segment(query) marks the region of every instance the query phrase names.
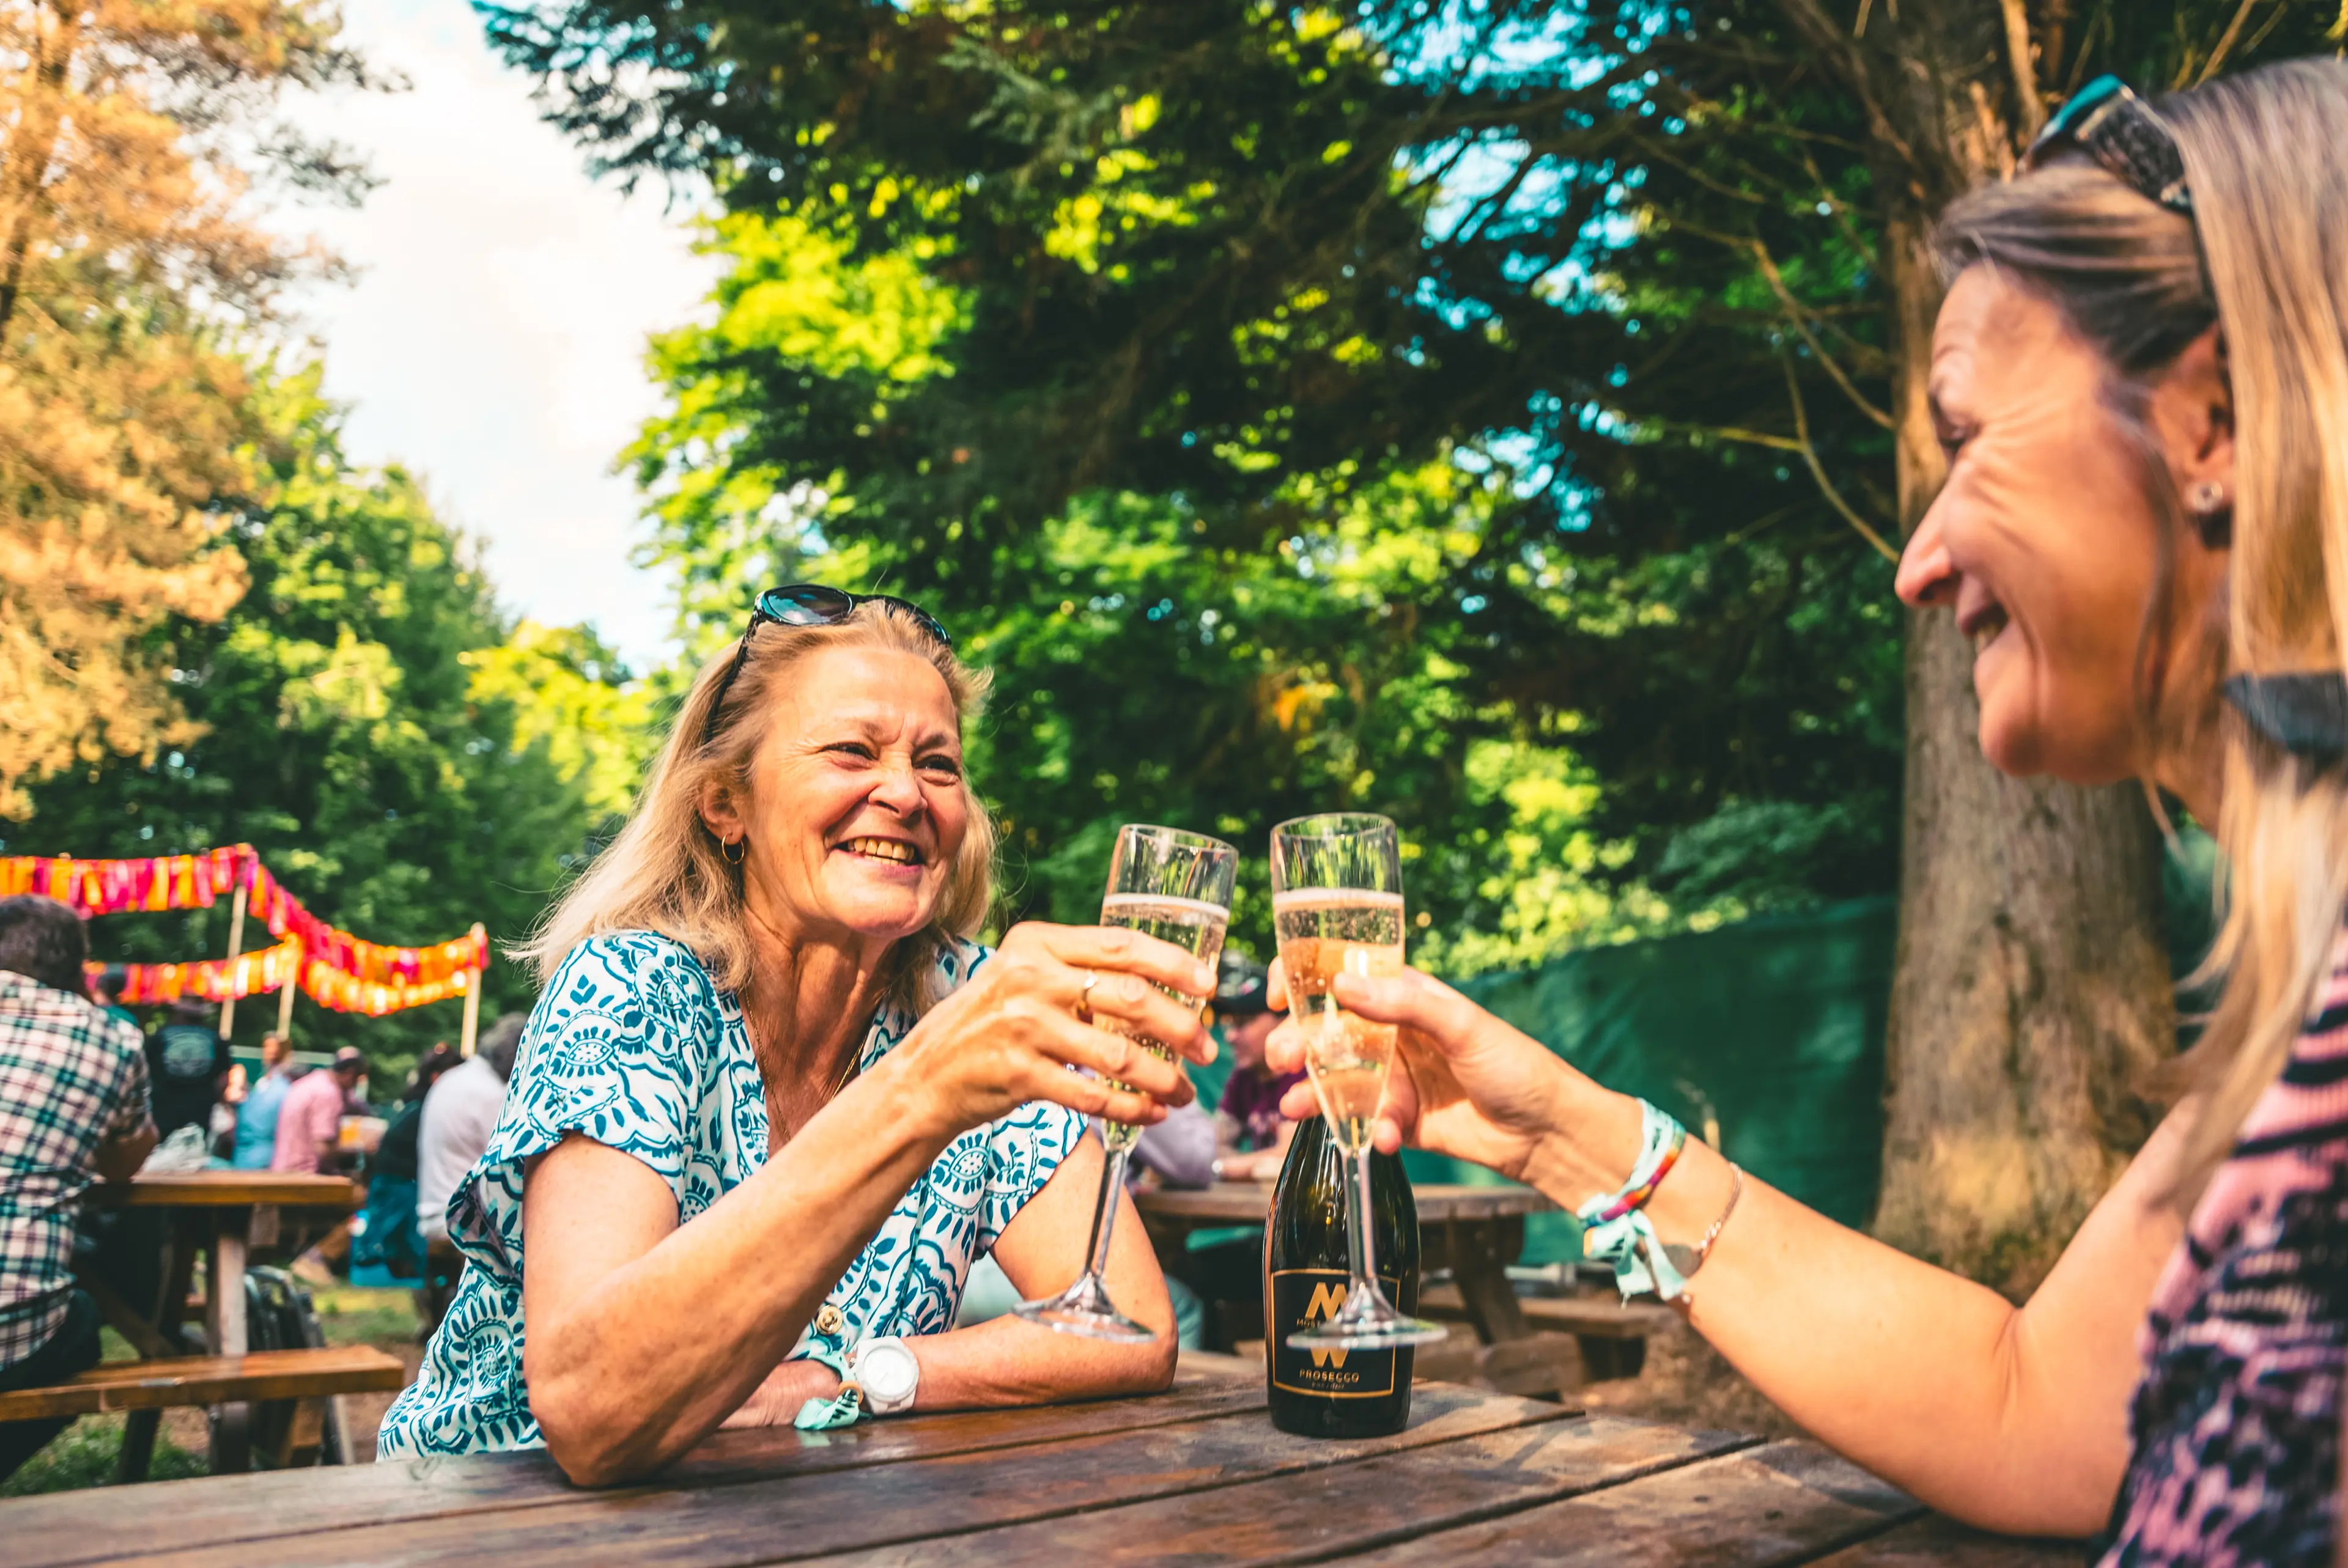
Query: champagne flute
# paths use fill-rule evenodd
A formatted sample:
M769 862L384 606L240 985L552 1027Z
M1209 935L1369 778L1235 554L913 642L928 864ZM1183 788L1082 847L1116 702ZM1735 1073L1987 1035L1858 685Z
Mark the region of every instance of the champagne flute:
M1324 1321L1288 1336L1290 1347L1319 1350L1384 1349L1435 1342L1447 1337L1444 1327L1399 1314L1385 1297L1376 1279L1369 1166L1373 1129L1395 1046L1395 1027L1371 1022L1339 1007L1331 988L1336 974L1377 978L1399 974L1403 961L1405 911L1396 826L1384 816L1339 814L1299 818L1275 826L1271 838L1274 920L1292 1015L1304 1035L1308 1072L1334 1141L1347 1156L1349 1285L1343 1304Z
M1220 955L1234 884L1239 852L1224 841L1165 827L1128 824L1117 834L1100 920L1103 926L1137 929L1191 952L1211 968ZM1108 1155L1103 1169L1085 1272L1069 1288L1048 1299L1022 1302L1015 1309L1019 1317L1061 1332L1128 1344L1153 1340L1154 1332L1125 1317L1109 1298L1103 1276L1130 1152L1141 1134L1139 1126L1101 1120L1097 1127ZM1130 1038L1159 1056L1171 1059L1175 1052L1164 1043L1137 1034ZM1169 990L1167 994L1186 1007L1201 1007L1201 1001ZM1104 1019L1101 1027L1126 1030Z

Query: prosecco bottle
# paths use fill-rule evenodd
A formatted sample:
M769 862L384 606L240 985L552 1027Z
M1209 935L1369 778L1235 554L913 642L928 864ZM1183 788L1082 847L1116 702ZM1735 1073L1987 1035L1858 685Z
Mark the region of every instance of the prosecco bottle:
M1309 1437L1368 1438L1400 1431L1409 1413L1414 1353L1410 1348L1377 1351L1304 1350L1289 1348L1287 1336L1325 1319L1344 1302L1349 1279L1344 1159L1324 1119L1317 1115L1299 1126L1274 1187L1265 1235L1266 1362L1270 1416L1281 1430ZM1388 1301L1406 1316L1416 1310L1420 1247L1415 1204L1399 1156L1372 1153L1371 1180L1376 1273Z

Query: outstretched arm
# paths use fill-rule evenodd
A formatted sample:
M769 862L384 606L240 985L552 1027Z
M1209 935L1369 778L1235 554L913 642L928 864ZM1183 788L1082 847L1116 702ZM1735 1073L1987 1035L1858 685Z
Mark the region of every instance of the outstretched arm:
M2159 1194L2190 1108L2174 1112L2088 1219L2036 1294L2019 1309L1985 1287L1917 1260L1831 1221L1749 1176L1746 1194L1691 1289L1690 1321L1765 1394L1827 1444L1942 1511L1987 1529L2084 1536L2106 1522L2127 1460L2126 1404L2137 1371L2135 1338L2160 1271L2182 1235L2182 1222ZM1620 1186L1638 1153L1637 1102L1602 1089L1532 1040L1430 978L1408 971L1392 981L1338 980L1340 1002L1367 1018L1401 1024L1403 1042L1378 1142L1390 1150L1403 1138L1502 1170L1570 1208ZM1733 1184L1727 1162L1694 1139L1646 1210L1665 1242L1694 1244L1725 1210ZM1275 1066L1301 1065L1303 1042L1291 1031L1272 1041ZM1311 1114L1310 1088L1300 1087L1284 1108L1292 1115Z

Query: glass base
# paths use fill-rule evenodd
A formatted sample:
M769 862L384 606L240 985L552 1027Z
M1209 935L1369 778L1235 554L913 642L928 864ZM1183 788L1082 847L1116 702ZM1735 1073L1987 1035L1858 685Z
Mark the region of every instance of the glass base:
M1297 1349L1344 1350L1392 1349L1437 1342L1448 1337L1448 1330L1442 1326L1401 1315L1385 1298L1374 1282L1360 1289L1349 1289L1345 1302L1326 1321L1287 1336L1286 1346Z
M1021 1302L1014 1310L1023 1319L1062 1333L1119 1343L1148 1343L1159 1337L1152 1330L1125 1317L1111 1301L1098 1275L1086 1275L1060 1295L1048 1299Z
M1332 1322L1290 1335L1285 1342L1291 1348L1331 1350L1365 1350L1399 1348L1439 1342L1448 1337L1448 1330L1439 1325L1414 1318L1397 1317L1392 1320L1339 1331Z

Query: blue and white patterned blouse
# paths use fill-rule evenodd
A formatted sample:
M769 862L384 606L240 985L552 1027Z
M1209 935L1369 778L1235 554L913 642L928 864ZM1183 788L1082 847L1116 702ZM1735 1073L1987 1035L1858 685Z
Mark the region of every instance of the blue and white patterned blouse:
M469 1263L451 1307L427 1349L418 1376L387 1411L377 1438L379 1459L513 1449L541 1444L523 1374L523 1166L574 1131L637 1158L670 1184L685 1225L763 1166L770 1138L763 1083L736 996L717 989L690 949L657 933L634 931L595 937L568 956L532 1010L492 1141L449 1201L448 1235ZM836 1350L869 1334L924 1335L950 1328L971 1266L1050 1177L1085 1130L1081 1116L1041 1101L957 1137L901 1201L827 1296L847 1321L827 1342ZM891 1005L878 1010L859 1061L868 1069L909 1032L913 1019ZM989 949L959 943L938 959L948 990L964 982L991 957ZM819 1337L810 1327L792 1354L803 1354Z

